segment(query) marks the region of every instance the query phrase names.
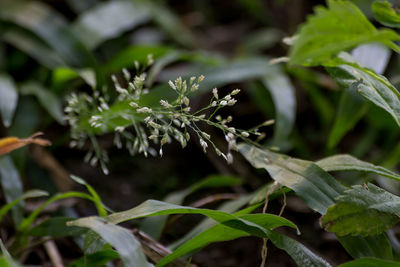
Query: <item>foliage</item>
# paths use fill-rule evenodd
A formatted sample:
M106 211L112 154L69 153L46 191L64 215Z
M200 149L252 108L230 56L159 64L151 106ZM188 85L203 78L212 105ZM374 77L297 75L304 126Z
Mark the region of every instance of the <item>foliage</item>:
M190 257L210 244L224 241L243 242L238 238L251 236L263 240L261 260L263 266L267 256L267 241L285 252L298 266L330 266L336 260L325 256L325 252L308 248L307 235L301 235L304 226L296 216L284 218L283 211L293 204L287 198L295 198L320 215L320 229L334 233L340 244L353 259L339 266L399 266L400 248L393 230L399 220L399 174L393 171L399 158L400 94L396 87L400 77L391 74L399 69L389 58L398 59L400 50L396 43L400 38L395 29L377 29L355 3L343 0L327 0L327 6L317 6L294 36L284 40L290 46L288 57L273 59L262 54L263 50L274 46L282 35L279 29L262 30L240 43L237 54L231 58L197 49L196 37L167 6L160 2L139 0L98 2L92 7L74 0L65 1L73 15L64 16L54 7L39 1L7 1L0 3L0 117L7 137L0 139L0 180L4 203L0 208L0 222L7 227L6 242L0 242L2 252L0 263L9 266L30 263L33 250L43 243L45 252L50 255L48 248L60 240L68 240L80 255L68 260L71 266L113 266L121 263L125 266L190 266ZM128 154L114 149L126 148L131 162L142 162L139 154L165 157L156 161L168 160L170 149L163 146L173 140L188 149L195 142L219 170L236 170L236 176L216 174L194 182L191 177L171 191L167 174L153 187L165 187L164 201L151 200L158 197L155 193L139 205L117 212L107 206L97 184L69 174L57 160L73 152L94 167L98 165L109 178L96 174L106 188L119 183L115 178L119 159L125 164ZM371 5L375 19L384 26L398 28L399 13L389 2L376 1ZM27 152L26 145L51 145L46 139L36 138L38 129L51 133L55 128L62 132L53 142L50 153L36 147ZM52 175L84 187L87 192L58 189L57 182L47 183ZM237 1L257 20L265 22L260 15L261 1ZM149 44L131 44L142 36L141 32L159 41ZM67 205L69 199L77 199L74 204L90 204L89 212ZM264 169L267 173L248 171L239 154L256 169ZM136 185L144 182L126 172L123 177ZM22 61L2 60L3 50ZM184 164L192 162L205 169L205 165L192 155ZM32 72L20 74L25 61L32 65ZM313 107L311 113L302 113L306 101ZM76 162L71 172L84 173ZM189 218L198 224L181 227ZM260 173L272 181L253 179ZM26 190L35 183L41 185L40 189ZM236 124L249 111L253 115ZM272 213L273 208L281 208L278 216ZM128 163L128 167L135 170L141 167ZM168 240L171 250L161 245ZM338 107L335 118L334 105L337 101ZM183 228L171 234L171 228ZM117 202L124 202L122 192ZM287 66L276 65L287 60ZM221 206L212 205L223 199Z

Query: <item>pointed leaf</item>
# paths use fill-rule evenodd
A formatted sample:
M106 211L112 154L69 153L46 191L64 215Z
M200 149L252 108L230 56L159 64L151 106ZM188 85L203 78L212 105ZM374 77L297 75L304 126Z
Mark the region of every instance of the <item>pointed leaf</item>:
M31 190L26 192L21 196L21 197L1 207L0 212L0 223L4 216L11 208L19 203L25 199L46 196L48 195L48 193L44 191L40 190Z
M358 171L374 173L395 180L400 181L400 175L393 172L385 168L366 162L360 160L350 155L343 154L341 155L336 155L322 159L316 162L315 163L323 169L328 172L335 171Z

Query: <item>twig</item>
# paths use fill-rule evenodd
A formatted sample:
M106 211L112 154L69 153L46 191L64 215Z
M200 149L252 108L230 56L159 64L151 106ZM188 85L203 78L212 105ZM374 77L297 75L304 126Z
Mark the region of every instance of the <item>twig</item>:
M276 181L275 181L269 190L267 190L265 198L265 203L263 207L262 213L266 213L268 207L269 197L275 190L279 185L280 184ZM267 254L267 244L268 238L264 238L263 241L263 246L261 252L262 261L260 267L264 267L266 262ZM282 211L283 213L283 210Z
M53 240L49 240L44 243L44 247L54 267L64 267L64 265L62 261L62 259L55 243Z

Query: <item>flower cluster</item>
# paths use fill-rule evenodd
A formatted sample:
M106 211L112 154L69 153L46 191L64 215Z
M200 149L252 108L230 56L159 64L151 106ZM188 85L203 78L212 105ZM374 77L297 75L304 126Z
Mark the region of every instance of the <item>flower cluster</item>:
M150 106L143 104L142 97L150 91L144 87L147 73L140 73L132 78L129 72L124 69L123 74L125 86L121 85L116 76L111 76L115 89L116 97L112 104L108 95L101 96L97 94L93 98L85 94L78 95L74 94L68 99L68 105L65 110L67 119L72 128L72 139L71 146L82 147L86 139L90 139L93 145L86 158L93 166L99 161L104 172L108 172L105 164L108 160L107 153L101 149L96 140L95 134L113 131L115 135L114 144L119 148L125 146L132 155L139 153L146 155L163 155L163 146L175 139L184 149L191 136L195 136L205 153L211 147L218 156L222 157L229 163L233 162L232 150L237 150L236 139L240 138L251 143L250 135L262 137L262 134L258 132L258 127L268 125L273 121L269 121L247 131L237 129L229 125L232 120L231 116L224 118L216 114L220 109L229 106L233 106L237 101L234 97L241 91L237 88L224 96L220 96L217 88L212 89L212 96L208 105L196 111L191 110L189 95L199 89L200 84L205 77L201 76L184 79L180 77L173 81L168 82L169 87L175 92L176 97L172 99L161 99L158 105ZM227 149L222 149L217 147L209 134L201 130L200 123L208 124L221 130L227 142ZM93 112L87 116L82 116L84 112L89 113Z

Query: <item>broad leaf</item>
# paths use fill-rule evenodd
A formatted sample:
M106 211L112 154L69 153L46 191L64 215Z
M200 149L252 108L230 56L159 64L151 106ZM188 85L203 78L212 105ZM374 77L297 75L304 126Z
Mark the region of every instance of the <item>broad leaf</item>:
M0 73L0 115L2 119L4 126L9 127L11 124L15 110L17 106L18 99L18 95L16 86L13 80L9 75Z
M400 198L372 184L368 184L366 188L360 185L355 185L350 189L345 191L344 194L337 198L338 203L330 207L327 212L322 218L321 223L324 228L328 231L334 232L340 236L348 235L350 234L354 236L359 235L366 236L379 234L391 228L399 221L400 213Z
M146 257L143 252L140 244L138 240L134 237L132 233L126 229L117 225L110 223L104 220L99 217L89 217L87 218L83 218L72 222L71 225L75 226L88 228L92 230L102 237L102 238L113 246L121 257L123 261L125 266L149 267L154 265L147 262Z
M336 54L344 50L347 50L361 44L373 42L379 42L386 45L399 52L400 50L392 41L399 40L400 38L394 31L386 29L382 30L377 30L360 11L357 6L349 1L335 0L328 0L328 8L320 6L315 8L315 14L308 17L307 21L300 29L290 52L290 64L295 64L313 66L322 64L330 60Z
M372 5L372 10L374 14L375 19L382 24L389 27L400 28L400 15L399 11L394 8L393 7L391 3L387 1L375 1Z
M385 168L366 162L360 160L350 155L336 155L322 159L316 162L315 163L323 169L328 172L335 171L358 171L374 173L394 180L400 181L400 175L393 172Z

